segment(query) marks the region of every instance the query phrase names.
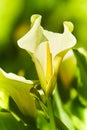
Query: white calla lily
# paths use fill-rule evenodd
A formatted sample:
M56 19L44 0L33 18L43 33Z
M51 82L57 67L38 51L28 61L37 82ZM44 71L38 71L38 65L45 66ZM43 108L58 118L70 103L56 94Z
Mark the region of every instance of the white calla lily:
M41 85L44 91L48 94L52 93L57 76L60 64L61 63L64 56L67 52L69 50L76 44L76 39L71 32L72 32L73 28L73 24L70 22L64 22L64 32L62 33L56 33L45 30L43 28L40 24L41 24L41 16L39 15L34 15L31 17L31 21L32 27L27 34L20 39L18 41L18 45L22 48L24 49L31 55L36 67L37 72L41 83Z
M16 75L16 74L11 73L7 73L0 68L0 92L3 92L8 95L8 99L10 95L11 97L15 102L20 110L24 115L29 115L27 116L35 117L36 115L36 110L35 101L33 97L32 95L31 97L30 90L34 85L33 81L25 79L24 77Z

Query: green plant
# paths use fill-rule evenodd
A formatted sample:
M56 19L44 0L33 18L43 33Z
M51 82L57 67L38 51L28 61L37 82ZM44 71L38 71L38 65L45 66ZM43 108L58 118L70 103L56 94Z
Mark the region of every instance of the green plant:
M73 29L73 24L70 22L64 22L64 32L62 33L55 33L45 30L41 25L41 16L39 15L33 15L31 18L31 28L27 34L25 36L18 40L18 44L21 48L26 50L32 58L33 61L35 65L38 76L38 80L28 80L21 76L15 75L17 74L7 73L0 69L0 116L2 120L1 123L0 121L2 130L7 129L5 130L10 130L14 125L14 130L18 129L28 130L26 129L35 130L69 130L67 129L73 130L77 130L84 129L86 130L86 125L85 125L87 121L85 117L86 117L87 112L86 105L87 98L86 93L86 72L87 63L85 59L85 56L78 51L79 50L74 50L74 52L72 55L75 59L77 58L76 62L78 63L74 64L74 68L76 72L77 73L73 74L73 78L71 78L72 82L68 84L68 88L67 89L65 84L65 87L60 77L61 73L61 66L65 56L75 45L76 43L76 39L72 33ZM61 97L61 93L60 91L64 86L66 90L70 95L67 102L65 104ZM71 64L71 60L67 63ZM74 104L76 104L76 108L74 108ZM64 95L66 96L66 93L62 93ZM73 73L68 73L71 74ZM70 86L72 85L73 87Z

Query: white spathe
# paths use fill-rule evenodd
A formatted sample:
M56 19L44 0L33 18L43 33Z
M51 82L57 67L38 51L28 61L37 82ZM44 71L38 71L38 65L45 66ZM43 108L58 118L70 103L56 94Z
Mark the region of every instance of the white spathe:
M39 15L33 15L31 18L31 24L32 26L28 33L20 39L18 41L18 45L22 48L26 50L32 57L33 60L35 64L39 79L40 79L41 85L43 89L46 93L51 93L52 91L54 89L50 89L52 88L51 82L55 82L53 81L55 78L56 75L56 78L59 70L59 67L64 56L67 52L69 50L73 47L74 47L76 43L76 39L72 33L71 33L73 30L73 24L70 22L64 22L64 32L62 33L56 33L49 31L45 30L41 25L41 16ZM49 82L47 82L46 75L46 74L50 72L48 71L52 71L52 75L50 77ZM48 67L52 69L52 70L47 69L48 64L51 65L52 67ZM50 49L47 49L47 43L49 47L48 48ZM49 61L50 63L52 59L52 63L50 64ZM46 51L50 50L49 51L49 52ZM48 54L49 56L46 55ZM51 88L49 89L47 88ZM50 90L51 92L49 92Z

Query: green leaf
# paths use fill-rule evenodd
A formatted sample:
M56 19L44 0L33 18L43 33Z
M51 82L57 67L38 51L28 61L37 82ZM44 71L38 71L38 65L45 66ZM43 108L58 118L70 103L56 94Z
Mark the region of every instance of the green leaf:
M28 126L23 126L25 125L21 122L18 122L10 113L6 112L0 112L0 129L3 130L28 130L29 129ZM33 130L33 129L32 128L32 130Z
M7 93L9 97L10 95L15 102L22 113L27 116L31 116L34 117L35 115L36 110L35 106L35 102L34 99L29 92L30 90L33 86L34 85L32 81L28 80L27 80L24 78L20 76L14 75L16 74L8 73L8 74L1 69L0 70L0 91L2 91L6 93L6 95Z
M69 130L63 122L56 117L55 116L56 123L58 130Z
M78 86L79 98L82 103L87 106L87 60L85 56L83 54L76 50L74 50L74 53L77 59L77 65L79 68L80 73L80 77L78 78L80 78L80 82Z
M50 125L48 121L49 120L45 120L47 119L40 113L38 113L37 118L37 127L41 130L50 130Z
M87 129L86 125L87 127L87 118L86 120L87 114L87 108L84 107L78 99L78 97L77 97L73 100L72 101L70 105L70 108L69 109L72 116L72 121L74 125L78 130L82 130L82 129L86 130Z
M29 125L34 126L34 129L36 125L36 124L35 119L33 117L25 115L20 111L17 105L11 97L9 99L9 109L11 110L9 110L14 117L18 120L20 120L26 124ZM1 109L2 112L5 110ZM35 125L34 125L34 124L35 124Z
M64 107L61 101L59 93L57 89L57 88L58 87L56 83L55 91L54 92L54 96L53 94L56 105L57 111L56 110L56 115L64 124L65 125L61 127L67 126L66 127L65 129L75 130L71 117L71 116ZM59 124L59 128L60 126L62 124ZM60 123L61 123L61 122L60 121Z

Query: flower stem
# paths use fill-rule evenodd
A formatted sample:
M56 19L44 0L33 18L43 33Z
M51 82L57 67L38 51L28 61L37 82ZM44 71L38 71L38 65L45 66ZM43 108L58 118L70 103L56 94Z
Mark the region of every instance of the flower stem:
M50 129L52 130L56 130L56 126L54 116L53 108L52 104L52 100L51 96L48 96L47 99L47 105L49 114L50 124Z
M56 103L57 107L57 109L61 111L62 109L62 105L60 97L58 91L57 87L57 83L56 82L55 86L54 99Z

